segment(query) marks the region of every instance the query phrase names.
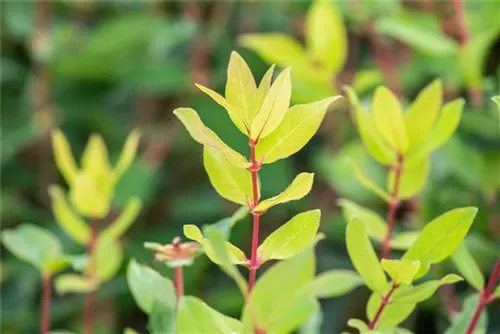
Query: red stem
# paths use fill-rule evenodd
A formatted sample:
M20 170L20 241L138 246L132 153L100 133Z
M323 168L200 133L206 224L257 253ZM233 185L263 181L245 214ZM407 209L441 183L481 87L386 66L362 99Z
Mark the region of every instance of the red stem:
M465 11L461 0L453 0L451 1L455 18L455 22L458 35L459 35L460 43L463 47L468 41L469 39L469 34L466 19Z
M183 272L183 268L184 267L180 266L174 269L174 283L177 299L178 302L184 294L184 287Z
M256 155L255 151L256 141L250 139L249 143L251 155L251 159L252 165L250 169L252 177L253 201L252 204L253 226L252 240L251 253L251 257L249 266L248 293L250 293L255 283L256 275L256 271L259 266L257 256L257 250L259 238L259 233L260 213L253 211L253 209L258 205L259 197L258 180L257 182L258 175L258 171L260 168L256 160Z
M497 261L493 271L490 277L487 285L483 292L482 290L479 295L479 303L469 324L466 331L466 334L472 334L479 320L481 315L485 308L493 299L493 294L496 283L500 276L500 257Z
M87 279L95 284L96 276L96 268L95 249L97 238L99 231L99 219L95 218L91 218L91 225L92 229L90 238L88 242L88 250L90 258L90 263L89 270L87 274ZM84 334L92 334L94 331L95 297L97 286L90 291L86 295L84 313Z
M51 275L45 272L42 276L42 286L43 284L42 293L41 313L40 324L40 334L50 334L51 307Z
M396 217L396 212L400 202L398 195L403 167L404 157L403 155L398 153L397 162L395 166L393 167L395 171L395 175L393 185L393 191L391 195L391 199L388 210L387 216L388 226L388 230L382 244L381 258L388 258L390 255L390 244L394 228Z
M394 291L399 287L394 282L389 292L384 296L383 294L382 298L381 303L374 317L370 323L369 324L369 329L374 330L385 308L390 302L390 298Z

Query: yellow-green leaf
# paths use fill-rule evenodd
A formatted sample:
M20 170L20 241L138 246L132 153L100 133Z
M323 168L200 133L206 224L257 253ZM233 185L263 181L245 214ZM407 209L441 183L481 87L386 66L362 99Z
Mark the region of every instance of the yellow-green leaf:
M86 277L81 275L75 274L64 274L57 277L54 282L55 288L58 294L75 293L84 293L89 292L95 289L96 287L95 283L90 280Z
M130 166L133 162L136 156L141 136L140 132L135 128L129 135L126 140L117 163L113 170L115 180L119 179L123 174Z
M430 164L428 155L423 157L423 158L410 164L404 164L402 172L399 180L398 197L402 199L408 199L418 194L422 190L426 183L428 177ZM387 184L388 193L393 193L394 180L396 172L392 170L388 173Z
M411 284L420 267L420 261L399 260L381 259L381 265L384 270L392 279L398 285L402 284L409 285Z
M78 167L73 155L70 144L64 134L58 129L51 132L51 134L53 151L56 164L59 170L65 179L69 186L72 184L76 176L78 169Z
M309 293L318 298L329 298L338 297L348 293L357 287L364 284L363 280L356 272L348 270L340 270L336 269L323 272L314 278L304 289Z
M99 185L89 172L88 170L78 173L70 190L69 196L72 204L78 211L81 214L87 217L96 218L103 218L107 216L109 212L111 203L111 198L107 197L98 187Z
M354 328L358 330L361 334L367 332L367 333L369 332L369 328L367 324L363 321L359 319L357 319L351 318L353 319L349 319L347 323L348 325L349 326Z
M390 303L389 305L386 305L377 323L377 328L392 328L397 326L407 318L413 311L416 305L415 303L399 304ZM381 297L379 293L374 292L369 299L367 306L367 316L370 321L374 318L376 313L380 306L381 302Z
M353 169L353 172L357 180L366 188L370 190L380 197L380 198L389 203L391 200L391 196L377 185L365 175L362 171L356 164L353 160L349 159L348 158L348 162L352 165Z
M259 247L257 252L259 261L263 263L271 259L278 259L280 260L292 257L302 251L306 248L312 245L318 230L320 221L321 214L320 210L312 210L298 214L267 237Z
M256 98L257 88L254 78L250 69L245 61L237 52L233 51L231 54L227 72L227 79L225 93L226 98L230 105L234 106L234 108L238 110L237 114L242 115L243 119L249 123L251 120L252 107Z
M379 240L383 240L387 233L387 225L384 219L379 216L376 212L367 208L361 206L349 200L345 199L340 199L336 202L342 209L343 214L346 221L347 222L351 221L354 217L358 217L365 225L366 233L372 238Z
M429 139L425 145L429 151L437 149L450 139L459 125L461 118L463 107L465 103L464 99L456 99L444 105L439 117L434 128L430 134Z
M411 105L408 112L404 115L405 126L410 148L417 147L425 140L432 129L441 107L442 99L442 84L440 80L435 80L421 91Z
M251 173L246 169L238 168L229 163L218 150L208 146L204 146L204 165L211 183L215 189L221 196L230 201L243 205L247 205L247 199L253 198L253 191L251 179Z
M259 141L256 147L257 161L264 157L263 163L271 163L289 156L297 152L307 144L307 143L317 131L331 103L340 98L340 96L336 96L308 104L296 105L290 108L286 114L282 122L275 131L265 138Z
M259 111L262 106L262 104L268 93L270 88L273 75L275 67L274 63L268 70L262 78L257 90L256 95L249 114L249 120L253 120L254 117Z
M276 205L290 201L299 199L303 197L309 193L312 187L314 175L313 173L300 173L292 182L287 189L278 195L260 202L254 209L255 211L260 212L265 212L270 208Z
M441 285L452 284L463 280L460 276L453 274L449 274L439 280L433 280L420 284L416 286L403 286L397 289L393 295L392 299L394 303L401 304L405 304L409 303L412 304L421 302L431 297Z
M280 124L285 116L290 104L291 92L291 85L290 68L286 68L279 75L270 88L267 95L264 100L260 109L252 121L251 126L251 138L257 140L265 137L274 131Z
M321 1L315 1L309 10L307 16L305 29L306 41L308 52L313 60L330 71L332 76L338 73L342 69L347 57L347 37L342 16L333 3Z
M392 239L390 244L391 248L401 250L406 250L411 247L417 238L420 233L419 231L409 231L405 232L402 232L394 235Z
M99 134L92 134L82 154L81 159L81 166L85 173L95 180L99 182L102 178L106 178L110 176L111 168L108 153L103 137Z
M485 279L477 263L472 256L463 242L452 255L451 258L461 275L462 274L469 284L479 291L483 289L485 283Z
M220 139L214 132L204 125L196 112L190 108L178 108L173 113L179 118L195 141L203 145L212 147L219 151L230 163L239 168L246 168L251 165L242 155L231 148Z
M53 185L49 187L49 194L51 198L52 206L52 210L58 224L72 239L82 244L87 244L90 236L90 227L74 213L67 202L66 197L62 189L58 186Z
M101 282L106 281L110 279L117 273L120 268L122 262L123 256L123 251L120 245L117 240L107 239L98 238L95 250L95 261L96 259L95 270L96 278Z
M374 122L377 128L380 133L392 147L402 154L405 153L408 148L408 139L406 133L403 114L400 103L394 94L388 89L382 86L375 91L373 102L373 112Z
M347 225L346 234L346 243L348 252L351 260L356 270L363 278L367 286L374 291L383 292L387 284L387 280L380 264L377 256L369 239L365 229L365 225L358 217L354 217Z
M139 214L141 207L141 202L139 198L134 197L130 199L126 206L121 213L118 218L100 233L100 238L105 239L117 239L123 235L130 226L135 220Z

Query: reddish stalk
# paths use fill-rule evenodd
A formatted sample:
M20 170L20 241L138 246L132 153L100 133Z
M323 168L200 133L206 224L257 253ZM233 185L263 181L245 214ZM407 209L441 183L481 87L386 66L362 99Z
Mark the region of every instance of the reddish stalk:
M399 287L394 282L389 292L384 296L383 294L381 303L373 319L372 320L369 324L369 329L374 330L385 308L390 302L390 298L395 290Z
M96 282L96 268L95 249L97 238L99 231L99 219L93 217L91 220L92 229L90 238L88 244L88 250L90 258L90 263L89 270L87 274L87 279L92 282ZM96 287L90 291L86 295L84 313L84 334L92 334L94 331L94 325L95 321L94 317L95 311L95 301Z
M254 211L253 209L258 205L259 197L258 180L257 182L258 175L258 171L260 168L260 166L256 159L255 147L257 142L251 139L250 139L249 143L251 155L251 159L252 165L249 169L251 173L252 177L253 198L253 202L251 204L253 219L253 229L252 238L251 255L249 267L248 293L250 293L255 283L256 275L256 271L259 266L257 256L257 250L259 237L259 233L260 213Z
M183 272L183 268L184 267L180 266L174 269L174 285L177 298L178 302L184 294L184 287Z
M41 307L40 330L40 334L50 334L50 330L51 308L51 276L47 273L42 273L42 298Z
M497 261L493 271L490 277L487 285L485 289L479 293L479 303L469 324L466 331L466 334L472 334L479 320L482 313L488 304L494 300L494 294L493 294L495 286L500 276L500 257Z
M388 230L382 244L381 258L388 258L390 254L390 244L394 228L396 217L396 212L400 202L398 195L403 167L404 157L402 154L398 153L397 162L393 167L395 171L395 175L393 185L393 191L391 195L391 200L389 205L387 217L388 225Z
M469 33L466 20L466 16L463 4L461 0L451 0L452 5L455 18L455 22L458 36L460 40L460 44L463 45L467 43L469 39Z

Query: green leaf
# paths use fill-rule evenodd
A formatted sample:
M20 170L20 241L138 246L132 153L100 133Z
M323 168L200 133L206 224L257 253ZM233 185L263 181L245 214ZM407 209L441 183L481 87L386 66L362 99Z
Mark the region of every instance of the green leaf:
M367 324L363 321L359 319L349 319L347 323L347 325L356 329L361 333L364 333L369 331L369 329L368 324Z
M90 237L90 229L87 224L76 215L70 207L63 191L59 186L51 185L49 188L49 193L52 203L52 210L58 224L73 240L85 245L88 241Z
M113 171L115 181L119 179L127 169L131 166L136 156L141 136L139 130L133 130L129 135L124 145L121 153L117 163Z
M95 251L96 267L96 277L101 281L106 281L110 279L117 273L120 268L123 258L123 251L120 245L117 240L109 239L98 238L96 247Z
M205 126L195 111L189 108L178 108L173 113L179 118L195 141L196 141L203 145L212 147L220 152L230 163L239 168L248 168L251 164L239 153L235 151L226 144L211 130Z
M407 318L408 318L415 308L416 304L399 304L391 303L386 305L377 323L377 328L390 328L398 326L402 322ZM367 316L370 321L373 319L382 302L380 294L374 291L368 301L367 308Z
M257 87L254 78L250 69L242 57L237 52L233 51L231 54L227 72L227 79L225 93L227 101L233 106L239 115L250 124L252 117L252 109L257 93Z
M250 211L247 206L241 206L232 216L224 218L214 223L205 225L202 226L203 233L206 233L207 229L214 228L220 231L223 235L226 240L229 239L230 233L233 226L238 222L242 220L247 217Z
M478 306L479 298L478 294L474 294L467 297L464 302L462 307L462 311L457 319L453 323L445 332L444 334L461 334L465 333L468 326L471 321L474 314ZM482 312L482 313L476 326L476 330L474 333L478 330L487 328L487 312Z
M315 309L311 305L311 297L301 295L299 291L311 281L314 275L315 267L315 263L312 250L307 250L292 258L280 262L272 267L263 274L257 282L245 305L243 312L242 319L244 326L244 332L252 332L255 327L260 327L271 333L293 332L295 326L298 326L314 313ZM288 317L288 323L283 321L284 317L295 313L293 318ZM298 313L292 312L298 308L300 309ZM305 306L305 311L301 308Z
M439 216L425 226L420 233L417 239L404 255L402 259L411 260L417 260L421 262L421 267L417 278L425 274L429 264L438 263L442 261L452 254L457 249L469 230L477 213L477 208L473 207L467 207L451 210Z
M385 272L390 276L394 283L398 285L402 284L409 285L413 282L414 278L418 271L420 267L420 261L415 261L399 260L381 259L381 265Z
M213 250L217 258L220 262L220 266L223 271L235 281L239 288L243 296L246 296L248 292L248 286L246 281L236 267L231 261L226 245L226 241L223 236L221 232L213 228L207 232L208 237L207 241L210 246Z
M306 320L306 322L302 324L297 332L297 334L321 334L321 326L323 322L323 314L321 310L322 309L319 309L312 315Z
M347 161L351 164L353 171L354 174L357 180L366 188L370 190L377 195L382 199L387 202L389 203L391 200L391 196L366 176L363 172L358 166L352 159L348 158Z
M499 108L498 110L500 111L500 95L495 95L497 96L493 96L491 99Z
M129 287L136 302L140 309L147 314L151 314L156 300L157 301L163 304L173 307L176 301L176 297L174 288L172 282L168 279L162 276L154 270L138 263L133 258L129 263L127 270L127 280Z
M4 246L18 258L31 264L43 273L52 274L68 265L69 261L64 257L63 253L62 246L58 239L49 231L32 224L23 224L15 228L4 230L1 234L1 239Z
M125 327L123 334L138 334L140 333L135 330L135 329L127 327L126 329ZM51 333L54 334L56 333Z
M351 260L356 270L363 278L367 286L373 291L383 292L387 284L387 280L380 264L377 256L369 239L365 229L365 224L357 217L353 217L351 221L348 223L346 231L346 239L347 249Z
M286 67L280 74L271 86L267 95L264 100L260 109L252 121L251 126L251 138L257 140L265 137L274 131L280 124L289 108L291 95L291 69Z
M149 329L152 334L175 334L175 328L176 314L174 306L162 303L157 300L154 300L153 307L149 317L148 325Z
M274 63L266 72L261 81L257 89L256 95L253 103L251 109L249 116L251 121L257 113L258 113L262 106L263 102L267 95L269 91L275 67Z
M300 173L284 191L276 196L265 200L259 203L254 209L254 211L261 212L265 212L270 208L279 204L299 199L303 197L309 193L312 187L314 175L313 173Z
M426 183L429 173L430 164L429 157L426 156L421 159L410 164L405 164L404 163L399 182L398 195L401 199L408 199L418 194L422 190ZM389 193L393 193L394 180L396 172L392 170L388 173L387 184L387 189Z
M78 167L72 152L71 147L67 139L63 133L58 129L51 132L52 146L56 165L61 173L65 179L68 185L72 184L76 176L78 169Z
M390 90L385 87L381 86L375 92L373 100L373 112L374 122L378 130L388 143L401 154L405 153L408 148L408 139L406 133L403 114L399 101Z
M176 319L177 326L176 333L180 334L205 333L217 333L224 334L243 333L242 324L237 320L226 316L222 314L210 307L198 298L190 296L182 297L178 305L177 320Z
M343 86L351 105L354 107L354 113L357 129L362 140L368 151L373 158L385 165L392 165L396 160L396 154L383 140L382 136L375 126L375 122L372 115L364 110L359 101L355 91L351 87Z
M469 252L465 244L466 243L462 243L451 256L451 258L459 272L463 275L467 282L477 290L479 291L483 289L485 283L485 279L477 263Z
M100 239L108 239L115 240L121 237L127 230L135 220L139 214L141 207L141 201L137 198L131 198L124 209L116 220L113 222L100 233Z
M202 234L200 230L196 225L188 224L183 226L183 230L185 235L188 239L196 241L201 244L207 256L213 262L220 265L221 261L212 247L207 241ZM243 252L237 247L230 243L231 242L225 241L226 248L230 258L231 263L236 264L246 264L247 260Z
M493 294L497 297L495 298L500 298L500 286L497 286L494 291Z
M453 284L462 280L463 280L460 276L453 274L449 274L439 280L431 280L423 283L416 286L403 286L398 288L393 295L392 299L394 303L403 304L408 303L412 304L415 303L419 303L430 298L437 290L440 286L449 284Z
M313 62L317 62L328 70L332 76L341 71L345 63L347 56L347 36L341 13L336 8L333 4L328 2L316 1L312 5L307 14L305 30L306 41L308 52L312 58Z
M320 210L312 210L298 214L286 223L269 235L259 247L257 251L259 262L263 263L271 259L275 259L280 260L289 258L299 253L312 244L317 233L319 226L321 214Z
M402 232L395 235L393 237L390 244L391 248L401 250L406 250L412 246L415 241L418 237L420 233L419 231L409 231L407 232Z
M357 287L364 284L363 280L356 272L348 270L328 270L330 271L323 272L314 278L304 289L309 293L318 298L329 298L338 297L348 293Z
M259 141L256 147L256 152L257 160L263 159L263 163L271 163L290 156L303 148L317 131L327 111L330 104L341 97L337 96L308 104L296 105L290 108L286 114L282 122L275 131L265 138Z
M368 236L377 240L383 240L387 233L387 225L384 220L374 211L367 208L363 207L352 201L345 199L340 199L336 202L342 209L343 214L346 221L347 222L351 221L354 217L358 217L365 225L366 233L367 231Z
M96 287L95 283L88 279L84 276L76 274L64 274L57 277L54 282L55 288L58 294L75 293L86 293L94 290Z
M410 147L418 147L427 137L432 130L440 109L442 101L442 85L441 80L435 80L423 89L418 95L415 100L411 105L408 111L404 116L405 125Z
M253 198L253 191L251 177L251 173L246 169L238 168L228 162L218 150L205 145L203 157L204 165L211 183L215 189L221 196L230 201L243 205L247 205L247 199Z

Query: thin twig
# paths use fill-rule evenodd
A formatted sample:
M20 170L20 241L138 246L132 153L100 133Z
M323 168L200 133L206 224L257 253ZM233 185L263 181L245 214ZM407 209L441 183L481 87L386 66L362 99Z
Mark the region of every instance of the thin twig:
M256 160L256 155L255 150L256 142L250 138L249 144L251 153L251 159L252 165L250 169L252 177L253 200L252 204L253 226L252 240L251 253L251 257L249 267L248 294L249 292L249 295L255 283L256 275L256 271L259 266L257 256L257 250L259 238L260 213L256 212L254 209L258 204L259 200L258 177L258 170L261 168Z
M40 326L40 330L41 334L50 334L51 312L51 275L47 273L42 273L42 296Z
M374 317L370 322L369 325L369 329L373 330L374 329L375 329L380 318L385 308L390 302L390 298L395 290L398 288L398 284L393 283L393 284L387 295L383 295L382 294L381 303Z

